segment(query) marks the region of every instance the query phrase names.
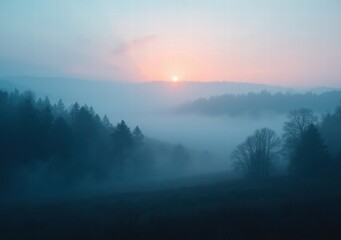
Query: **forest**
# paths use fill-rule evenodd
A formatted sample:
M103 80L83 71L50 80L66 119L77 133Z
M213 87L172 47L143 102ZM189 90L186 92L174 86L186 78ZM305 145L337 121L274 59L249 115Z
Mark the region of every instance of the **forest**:
M268 91L262 91L257 93L253 92L250 92L246 94L228 94L206 98L201 98L197 100L191 101L177 108L175 112L182 113L192 113L206 115L211 115L215 116L219 115L238 116L242 115L257 116L265 113L274 114L286 114L290 111L297 108L308 108L317 113L327 113L334 110L335 105L339 103L341 98L341 92L336 90L332 91L328 91L320 94L310 92L300 93L290 92L282 93L284 92L271 93Z
M341 240L341 0L114 0L0 0L0 240L261 240Z
M154 140L148 140L138 126L132 129L123 120L115 125L112 125L106 115L101 118L92 107L75 103L69 107L65 106L62 100L52 104L47 97L43 99L35 97L34 93L29 91L21 93L17 91L10 92L0 91L0 142L1 164L0 168L1 184L0 192L8 193L29 189L28 194L35 188L43 184L53 192L73 186L79 187L83 182L92 183L109 182L114 184L121 182L136 181L153 176L157 174L153 168L157 156L162 155L163 162L168 162L167 171L175 175L183 172L190 159L190 152L182 145L167 145Z
M201 239L248 239L252 237L259 239L325 239L337 239L341 212L339 204L341 197L339 189L341 165L341 105L332 112L321 115L308 108L299 108L288 111L281 135L265 126L249 134L224 160L231 170L207 174L200 173L194 177L195 163L201 161L206 167L211 164L212 154L206 151L193 151L180 144L169 144L145 137L138 125L132 129L123 120L113 125L106 116L100 117L91 106L75 103L68 107L60 100L53 104L48 98L36 98L33 92L0 91L0 123L1 181L0 224L1 235L6 239L67 239L178 239L192 238ZM173 178L165 180L167 174ZM137 186L132 188L128 183ZM103 192L103 183L106 187Z
M328 114L323 117L322 121L318 121L318 117L314 114L312 110L303 108L288 112L288 121L284 123L284 133L282 137L277 136L274 130L266 128L257 130L235 149L230 158L234 159L235 167L243 170L247 177L256 178L261 178L268 177L271 173L271 168L276 165L276 162L281 160L288 162L288 174L294 177L325 177L333 175L339 175L341 160L341 109L339 106L333 114Z
M0 110L1 114L0 123L1 134L0 138L1 158L1 191L13 190L13 186L18 187L25 182L29 184L31 176L42 174L40 180L49 181L58 181L57 187L62 187L86 180L93 181L127 181L131 179L146 178L159 174L163 175L162 169L156 167L163 161L168 163L164 168L174 176L185 171L190 172L193 163L201 160L209 161L210 153L206 151L201 152L195 156L194 152L181 145L157 145L155 141L148 140L137 125L132 131L124 120L112 126L106 115L100 117L93 108L86 105L80 106L77 102L66 108L62 100L52 104L47 97L43 99L35 97L34 93L28 91L21 93L17 90L12 92L0 91ZM320 120L313 110L306 108L301 108L289 111L283 127L284 131L283 136L278 136L275 131L266 127L257 130L238 145L228 158L227 164L232 163L232 168L252 178L262 178L278 174L275 170L279 162L281 167L286 166L280 173L299 176L327 175L332 172L336 173L340 167L341 159L341 106L332 113L324 114ZM309 94L289 96L278 94L273 96L265 92L258 94L249 94L235 98L266 98L286 96L297 98L330 98L330 93L317 96ZM333 99L337 93L332 94Z

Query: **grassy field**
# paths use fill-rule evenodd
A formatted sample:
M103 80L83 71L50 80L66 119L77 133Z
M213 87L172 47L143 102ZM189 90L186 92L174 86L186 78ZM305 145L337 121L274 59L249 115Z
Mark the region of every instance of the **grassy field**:
M332 178L327 181L306 180L295 181L284 178L274 178L266 181L252 182L239 180L202 182L189 186L183 185L178 187L169 185L163 189L159 189L112 194L99 197L89 197L82 199L40 204L23 204L15 206L2 206L0 213L0 239L152 239L300 239L341 239L341 181Z

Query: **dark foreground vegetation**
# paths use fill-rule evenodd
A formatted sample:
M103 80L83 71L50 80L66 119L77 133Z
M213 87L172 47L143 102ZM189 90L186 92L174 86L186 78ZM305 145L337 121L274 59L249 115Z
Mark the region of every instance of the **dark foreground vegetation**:
M248 181L222 181L209 184L183 188L171 188L155 191L144 191L132 193L125 193L76 201L62 202L39 205L27 205L2 208L0 212L0 239L263 239L286 239L290 240L313 239L340 239L341 217L341 202L340 179L331 178L325 181L317 181L313 179L298 180L293 181L286 178L272 178L265 181L252 182Z

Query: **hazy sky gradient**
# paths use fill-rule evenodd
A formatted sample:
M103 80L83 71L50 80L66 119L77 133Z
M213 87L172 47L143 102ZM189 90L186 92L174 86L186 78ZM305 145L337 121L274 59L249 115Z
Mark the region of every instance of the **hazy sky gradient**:
M93 79L136 81L169 80L174 74L184 81L243 81L295 86L341 86L341 1L337 0L211 0L104 0L100 1L86 0L0 0L0 77L22 75L71 77Z

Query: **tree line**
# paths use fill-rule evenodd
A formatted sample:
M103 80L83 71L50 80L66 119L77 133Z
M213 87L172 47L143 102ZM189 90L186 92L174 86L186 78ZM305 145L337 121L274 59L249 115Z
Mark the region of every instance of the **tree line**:
M324 113L332 111L334 110L330 107L338 103L341 98L341 91L332 91L319 94L315 94L310 92L302 94L303 93L289 93L291 92L284 93L280 92L272 95L269 91L261 91L263 92L255 93L251 92L247 94L241 94L237 95L233 94L229 94L207 98L202 98L180 106L177 110L178 113L192 113L208 115L227 115L232 116L249 115L253 116L263 113L286 114L290 111L297 108L308 108L319 113Z
M92 107L75 103L67 108L61 99L56 103L51 103L48 98L36 98L32 92L10 92L0 91L0 189L11 188L12 183L19 179L23 172L34 174L35 170L41 168L46 176L57 179L67 184L72 184L86 178L94 179L99 181L113 178L118 180L133 179L139 176L147 176L157 172L162 175L167 172L171 174L185 172L193 158L194 154L179 144L174 146L151 141L146 138L138 126L131 130L124 120L114 125L109 120L106 116L100 117ZM320 122L312 110L305 108L290 111L287 121L284 125L284 134L280 137L271 129L265 128L257 130L236 148L231 155L235 168L242 169L246 176L252 178L263 178L272 175L275 165L280 161L288 161L288 173L293 176L304 176L309 177L330 175L336 173L341 167L341 106L330 114L326 114ZM209 153L202 153L199 158L209 158ZM163 165L164 173L154 167Z
M11 188L11 184L20 178L20 172L30 172L34 175L34 169L45 168L46 178L56 176L66 183L73 183L89 177L98 181L109 178L120 180L128 179L128 175L136 177L146 175L152 170L157 151L151 151L151 144L146 144L146 138L138 126L131 130L124 120L114 125L109 120L107 116L100 117L93 108L86 105L82 106L76 103L67 108L62 100L52 104L47 97L43 99L35 97L34 93L14 91L10 93L0 90L0 189ZM176 157L181 162L186 162L189 158L188 151L180 144L167 149L163 148L160 152L171 160ZM172 167L176 168L178 164L175 160Z
M257 130L251 135L232 152L231 156L234 165L236 169L242 169L246 176L250 178L262 178L270 176L274 169L274 167L278 161L288 161L288 174L295 177L324 177L334 175L341 169L341 107L338 107L334 113L325 115L320 122L311 109L303 108L295 110L289 112L287 121L284 124L284 135L280 138L273 130L266 128Z
M0 190L13 189L13 184L23 184L26 180L42 174L41 180L45 182L58 180L61 185L76 185L85 179L96 181L112 180L122 182L137 179L145 178L154 174L158 171L162 174L171 174L184 172L193 157L190 151L181 144L173 145L146 138L141 129L137 126L132 129L123 120L115 125L111 123L106 115L100 117L91 106L75 103L68 107L61 100L52 104L48 98L37 98L32 91L21 92L17 91L9 92L0 90ZM155 170L156 159L162 161L162 166Z

